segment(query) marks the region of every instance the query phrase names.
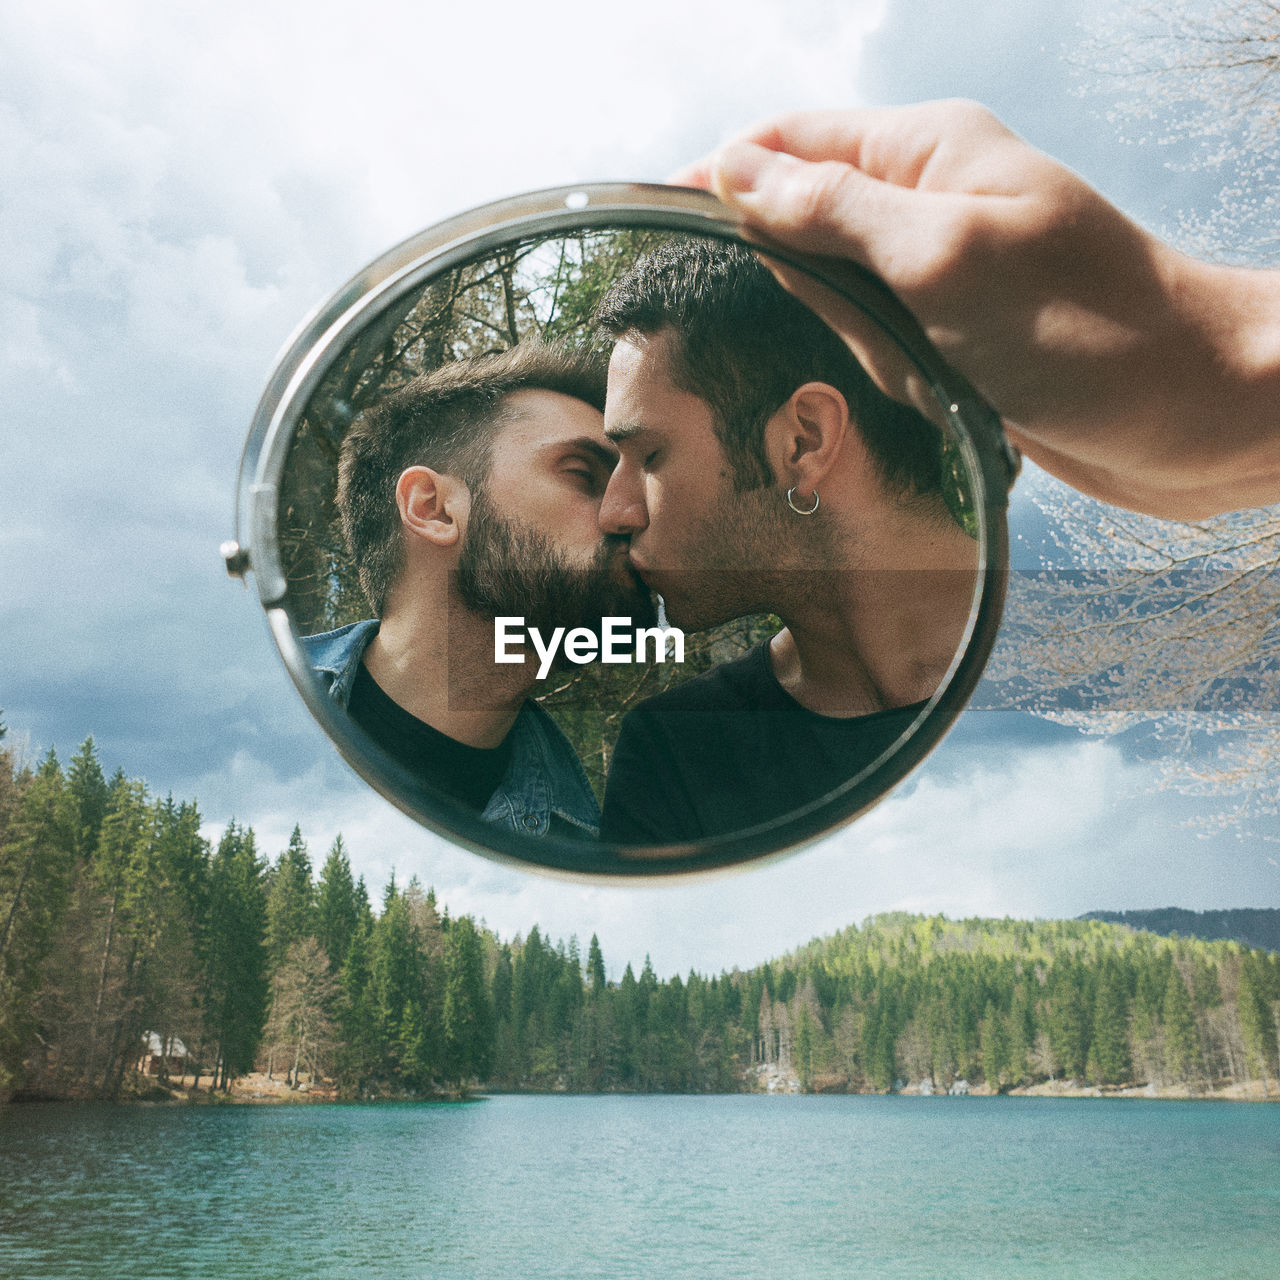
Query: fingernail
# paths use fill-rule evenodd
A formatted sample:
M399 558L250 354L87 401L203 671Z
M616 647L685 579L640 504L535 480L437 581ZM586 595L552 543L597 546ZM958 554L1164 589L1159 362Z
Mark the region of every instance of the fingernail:
M716 185L733 194L749 194L758 188L765 173L777 160L776 153L753 143L735 142L726 145L713 159L712 170Z

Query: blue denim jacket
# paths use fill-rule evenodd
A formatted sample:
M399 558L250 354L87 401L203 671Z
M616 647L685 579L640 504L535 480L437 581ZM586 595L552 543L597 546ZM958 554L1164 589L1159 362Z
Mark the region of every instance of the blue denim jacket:
M598 805L577 754L552 718L532 700L526 700L509 734L512 749L508 768L481 815L483 820L521 835L589 838L597 836L600 818ZM379 630L378 619L368 619L325 633L302 638L302 648L331 698L346 709L365 649Z

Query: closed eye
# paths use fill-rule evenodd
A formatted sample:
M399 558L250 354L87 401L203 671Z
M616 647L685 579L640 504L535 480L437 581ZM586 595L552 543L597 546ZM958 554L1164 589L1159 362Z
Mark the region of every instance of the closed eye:
M607 475L599 465L591 461L576 458L568 460L562 468L563 473L573 478L573 483L581 485L588 492L594 495L602 493L607 482Z

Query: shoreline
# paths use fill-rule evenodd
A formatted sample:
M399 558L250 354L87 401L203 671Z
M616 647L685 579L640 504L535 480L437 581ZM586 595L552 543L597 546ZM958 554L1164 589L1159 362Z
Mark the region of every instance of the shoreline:
M490 1096L550 1095L588 1097L619 1096L663 1096L667 1091L644 1092L627 1090L577 1091L562 1088L528 1089L478 1088L464 1092L440 1092L427 1095L382 1095L342 1099L333 1081L305 1082L296 1090L280 1079L270 1080L261 1072L234 1079L230 1091L195 1090L183 1080L162 1085L148 1077L134 1081L134 1090L108 1104L125 1106L302 1106L373 1102L467 1102ZM1253 1081L1214 1086L1158 1086L1147 1084L1096 1086L1070 1081L1046 1081L993 1091L984 1084L971 1085L960 1097L1016 1097L1096 1100L1115 1097L1156 1101L1213 1101L1247 1103L1280 1102L1280 1087L1274 1082ZM669 1096L801 1096L798 1078L776 1073L766 1085L719 1094L693 1094ZM815 1084L812 1095L847 1096L949 1097L947 1090L923 1090L918 1082L884 1094ZM8 1100L17 1105L40 1102L67 1103L97 1102L103 1100L20 1094Z

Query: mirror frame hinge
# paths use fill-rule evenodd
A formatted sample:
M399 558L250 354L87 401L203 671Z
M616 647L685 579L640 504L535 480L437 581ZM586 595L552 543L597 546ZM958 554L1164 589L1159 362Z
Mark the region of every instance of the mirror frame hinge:
M220 545L219 552L223 560L228 575L243 581L251 566L249 552L234 539L225 541Z

